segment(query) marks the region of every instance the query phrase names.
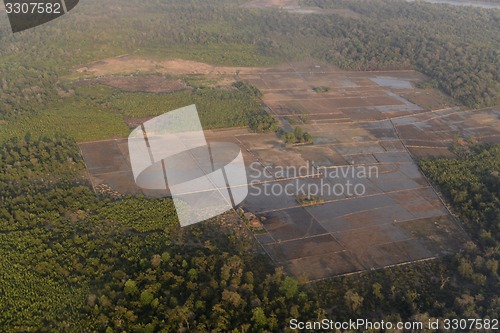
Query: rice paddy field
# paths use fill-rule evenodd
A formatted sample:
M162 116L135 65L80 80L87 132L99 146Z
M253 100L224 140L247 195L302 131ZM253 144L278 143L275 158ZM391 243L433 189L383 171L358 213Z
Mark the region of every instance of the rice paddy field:
M243 80L257 87L263 93L262 102L286 131L299 126L314 137L314 145L286 145L273 133L252 133L244 128L206 130L207 141L235 142L242 148L247 168L249 195L240 207L257 215L265 228L254 236L264 250L278 265L283 265L290 273L314 281L334 276L350 274L428 260L457 251L467 238L459 222L450 213L434 189L421 173L415 161L423 157L453 155L449 149L460 132L484 142L500 142L500 113L497 109L471 110L459 106L438 90L417 88L427 77L414 71L366 72L347 72L323 63L306 61L285 64L271 68L223 69L205 74L218 81ZM167 195L143 190L135 185L129 165L128 149L125 138L102 141L81 142L80 146L94 186L105 184L121 193L140 193L152 196ZM299 197L312 191L317 191L312 199ZM123 100L117 99L115 105L123 104Z

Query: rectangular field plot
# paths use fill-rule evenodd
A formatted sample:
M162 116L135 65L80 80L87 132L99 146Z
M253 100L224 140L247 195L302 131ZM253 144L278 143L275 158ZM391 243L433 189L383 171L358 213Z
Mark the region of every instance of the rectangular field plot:
M267 232L272 235L273 239L277 242L294 240L294 239L314 236L327 234L327 231L303 208L294 208L258 215L263 220L263 224Z
M343 246L338 243L332 235L322 235L318 236L284 242L280 242L264 245L267 251L276 261L281 262L303 258L322 255L330 253L340 252L344 250Z
M496 109L461 111L456 108L448 108L441 111L428 114L421 114L412 119L402 119L394 120L403 141L414 155L418 157L435 156L452 156L448 149L454 142L453 138L459 136L473 136L481 142L494 143L500 142L500 110Z
M80 144L80 149L84 156L87 168L91 173L102 174L117 172L130 171L130 167L122 153L119 147L120 141L112 140L107 141L84 143Z
M340 252L323 254L318 256L296 259L288 262L286 267L293 275L304 277L312 281L324 279L330 277L344 274L364 271L364 268L353 255L346 251Z
M128 151L124 147L126 148L126 139L120 140L113 140L85 143L81 143L79 146L90 176L90 179L95 189L99 185L105 184L113 190L122 194L138 194L143 193L141 189L136 186L129 162Z

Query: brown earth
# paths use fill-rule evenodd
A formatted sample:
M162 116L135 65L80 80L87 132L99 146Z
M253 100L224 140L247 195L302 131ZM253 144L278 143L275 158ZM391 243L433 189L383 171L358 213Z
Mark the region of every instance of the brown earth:
M239 78L255 84L264 94L263 100L286 130L293 130L289 120L303 113L310 121L299 125L316 139L313 146L287 147L273 134L254 134L242 129L206 132L208 140L237 142L241 146L247 167L249 181L258 180L258 184L250 187L250 194L241 207L263 218L265 232L255 236L272 259L283 265L293 274L313 280L377 269L431 259L457 251L467 238L459 224L449 213L414 161L415 157L449 155L449 148L457 135L473 136L479 141L500 141L500 111L496 108L470 111L462 108L438 91L402 88L410 84L415 87L426 77L416 71L346 72L316 61L306 61L286 64L272 68L244 68L220 67L180 60L157 61L133 57L108 59L89 65L87 70L99 75L110 75L120 71L152 70L172 74L205 74L209 77L234 77L239 69ZM94 184L105 183L122 193L140 193L131 178L125 141L81 144ZM267 195L257 192L270 186L287 187L297 190L302 185L321 185L321 177L306 173L285 178L277 176L280 167L308 165L327 167L322 172L330 177L323 180L328 188L351 181L363 186L367 191L361 195L319 193L320 203L305 207L287 193ZM353 168L376 168L379 172L363 179L347 174L337 179L331 176ZM326 86L330 91L316 94L314 86Z
M118 74L128 74L140 72L147 73L162 73L174 75L235 75L238 71L247 72L258 72L259 68L232 67L216 66L198 62L178 59L172 60L162 60L132 55L124 55L116 57L99 60L77 68L76 72L83 74L97 76L106 76Z
M95 80L95 82L128 92L140 92L161 93L179 91L188 88L188 87L182 80L166 77L162 75L142 75L138 76L132 75L126 76L114 76L99 78Z

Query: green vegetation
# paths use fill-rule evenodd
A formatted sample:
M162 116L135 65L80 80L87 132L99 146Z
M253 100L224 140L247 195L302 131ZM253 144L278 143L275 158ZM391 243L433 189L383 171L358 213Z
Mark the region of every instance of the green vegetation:
M6 19L0 25L0 118L9 119L35 113L44 113L51 102L60 99L58 93L64 84L62 78L77 66L104 58L124 54L135 54L166 58L182 58L222 65L255 66L269 65L310 56L326 60L343 68L356 70L401 69L415 68L430 76L440 88L466 105L475 107L498 104L500 93L498 51L499 20L498 11L461 7L439 6L420 2L349 0L304 0L304 4L315 5L324 8L347 8L361 15L362 19L352 18L336 15L303 15L274 10L253 10L241 8L242 1L177 0L146 2L138 0L108 0L104 6L101 1L87 0L72 11L71 19L62 18L42 27L14 35L10 31Z
M144 118L195 103L206 128L248 126L256 131L277 131L277 123L259 103L260 92L252 86L238 81L232 89L210 89L202 79L187 81L193 89L169 94L127 93L99 85L63 81L74 67L102 58L128 53L159 57L177 57L223 65L253 66L268 65L312 56L352 70L419 69L431 78L423 87L438 87L470 107L499 104L500 66L498 60L499 13L494 11L387 0L306 0L302 2L324 8L347 8L361 15L362 19L332 15L299 15L277 10L250 10L239 7L244 1L167 0L153 1L86 0L67 17L13 36L5 20L0 21L0 186L0 326L4 332L178 332L247 332L284 331L290 317L306 320L327 317L338 321L362 317L375 320L426 320L430 318L498 318L500 182L500 146L469 146L456 149L457 158L421 161L421 167L434 184L439 187L472 236L461 253L434 262L366 273L353 277L336 278L306 287L272 266L267 257L260 255L246 234L228 217L180 230L172 202L166 199L148 199L141 196L95 195L85 177L85 170L75 142L128 135L129 130L123 118ZM298 127L283 136L286 143L313 142L313 138Z
M314 139L308 132L304 132L299 126L295 127L293 132L286 132L281 134L281 138L286 144L309 143L313 143Z
M185 91L168 94L126 93L115 95L109 100L110 107L114 108L127 117L136 117L157 116L169 111L189 105L196 104L202 124L205 128L241 127L247 125L250 117L261 110L260 104L248 95L237 90L231 90L211 89L209 88L190 91Z
M161 94L124 92L109 87L96 84L86 85L87 86L68 84L68 96L48 103L44 111L11 118L0 124L0 142L4 142L13 137L22 137L29 131L34 138L45 136L51 137L61 133L80 141L87 141L119 137L126 137L130 131L123 119L153 117L188 105L196 104L202 125L207 129L249 126L251 130L258 132L274 131L278 129L277 122L263 108L256 96L257 92L253 90L246 90L207 88L201 88Z
M433 80L429 81L425 81L418 84L417 85L418 88L422 89L426 89L439 88L439 85L437 81Z
M310 122L307 115L299 115L299 120L304 124L309 124Z
M450 160L446 159L429 160L421 163L422 169L441 190L464 220L469 232L480 241L480 245L484 247L498 246L497 242L500 238L500 226L498 222L500 215L500 145L489 147L475 146L473 145L454 149L460 158Z
M174 93L162 94L134 93L115 93L108 99L106 104L127 117L140 117L160 115L170 110L174 110L194 103L197 107L202 125L207 129L249 126L253 131L263 132L277 129L277 123L263 108L256 97L262 95L258 89L244 84L237 90L232 90L208 88L188 90Z
M233 86L240 90L245 92L250 95L252 95L257 98L261 98L263 95L261 91L256 87L252 85L241 81L238 81L234 83Z
M103 139L115 137L126 137L130 132L120 114L111 112L103 107L97 102L87 98L77 96L73 96L49 103L46 110L21 117L16 117L5 121L0 127L0 142L4 142L8 139L14 137L22 137L29 131L34 138L39 138L43 136L53 137L57 134L65 134L79 141L86 141Z
M297 195L296 198L295 198L298 203L304 206L308 206L321 204L324 203L324 199L318 196L313 196Z
M95 195L84 177L84 166L73 140L62 137L34 141L28 136L21 140L11 140L0 147L0 189L2 193L2 205L0 211L0 324L3 332L149 332L268 331L283 331L290 317L306 318L318 316L316 303L298 282L271 266L267 258L255 252L253 244L228 216L190 228L180 229L172 200L125 196L117 198Z
M180 34L191 34L185 39L173 39L172 36L167 36L167 31L177 31L178 27L170 26L162 33L160 45L148 40L142 41L146 48L137 52L133 49L128 50L139 55L161 58L182 59L202 62L217 65L225 65L251 67L267 65L275 65L280 63L280 59L271 53L262 52L259 46L251 43L239 41L226 33L235 27L223 31L225 27L219 22L215 22L213 31L204 31L202 26L188 28L189 31L179 31ZM176 15L175 10L180 11L177 13L187 14L187 11L195 11L196 15L190 17L198 23L208 19L223 20L222 17L215 18L211 17L202 18L200 5L209 10L219 12L217 15L221 15L225 11L229 11L234 16L236 7L235 2L225 3L223 1L207 3L206 1L192 1L185 3L181 3L176 6L172 6L166 2L159 5L166 6L165 12L154 13L157 21L167 13L168 20L179 21L179 17L172 20L171 15ZM181 18L179 24L185 26L190 24L185 18ZM150 22L140 22L147 25L147 29L154 29ZM161 47L161 42L165 45L172 45L172 48ZM134 6L143 5L142 2L137 1ZM150 32L143 30L144 34ZM114 4L119 7L122 4Z
M313 87L313 91L315 91L317 93L325 93L330 91L331 90L330 88L325 86L320 86L322 87Z
M203 332L212 331L283 331L291 317L306 320L325 317L335 320L347 320L361 316L374 320L415 320L426 321L430 318L498 318L498 239L500 146L482 147L474 146L458 150L460 156L455 159L426 160L421 163L422 169L441 188L472 234L473 240L466 243L462 253L430 263L399 267L311 284L307 288L271 265L266 257L255 252L251 239L226 217L185 229L179 229L174 208L170 200L126 196L118 197L96 196L83 176L85 170L74 141L63 137L34 140L28 135L23 139L11 140L0 147L0 188L2 195L0 214L0 325L5 332L66 331L128 332L179 331Z
M302 0L303 4L318 6L322 8L344 8L349 9L361 15L360 19L321 15L314 18L305 18L306 24L311 24L313 20L318 28L315 32L321 36L327 36L333 40L322 49L317 48L314 54L343 68L356 70L405 69L415 68L431 77L443 91L470 107L476 107L500 104L500 64L498 60L498 36L500 32L500 17L497 10L485 10L469 7L435 5L423 2L412 2L385 0L380 1L360 0Z

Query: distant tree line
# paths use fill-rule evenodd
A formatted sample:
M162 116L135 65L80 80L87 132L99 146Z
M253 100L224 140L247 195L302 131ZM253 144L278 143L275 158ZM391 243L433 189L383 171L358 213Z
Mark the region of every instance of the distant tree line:
M405 69L415 68L428 75L441 89L468 106L475 107L499 104L499 77L500 69L498 39L500 32L500 15L497 10L486 10L457 6L439 6L426 3L386 0L378 1L356 0L304 0L303 4L331 8L347 8L359 14L360 18L340 16L336 14L308 15L294 14L278 10L249 10L240 8L241 1L176 0L145 2L137 0L122 1L108 0L105 6L98 0L88 0L67 18L62 18L40 28L14 35L9 30L7 20L0 23L0 117L6 119L43 110L49 100L61 98L70 88L65 81L69 71L86 63L107 57L140 51L142 55L178 57L218 64L244 66L269 65L310 56L326 60L345 69L360 70ZM109 13L105 8L113 8L113 13Z

